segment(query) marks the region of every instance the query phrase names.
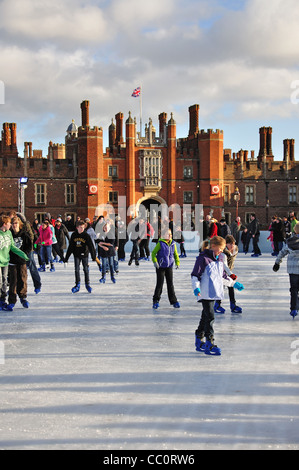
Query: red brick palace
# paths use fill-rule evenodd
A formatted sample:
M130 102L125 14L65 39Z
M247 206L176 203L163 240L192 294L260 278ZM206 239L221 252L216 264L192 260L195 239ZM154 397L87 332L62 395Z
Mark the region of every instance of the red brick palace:
M48 154L44 159L41 151L33 149L31 142L25 142L23 155L19 155L17 144L17 127L15 123L4 123L0 145L0 209L6 211L18 208L20 201L19 181L21 177L29 177L23 200L26 217L31 221L36 217L42 219L46 211L55 217L59 214L93 218L100 204L111 204L118 214L118 196L125 196L127 206L154 203L177 204L181 207L185 204L190 204L193 211L196 204L203 204L205 214L212 212L217 219L224 215L230 223L238 213L245 222L251 212L255 212L261 223L266 227L274 213L282 216L298 206L299 199L298 184L299 166L295 161L293 138L283 141L283 159L276 161L272 152L272 127L260 128L260 149L256 158L254 151L241 150L235 153L228 149L223 149L223 130L199 130L199 105L189 106L189 134L183 138L176 138L176 123L172 114L169 119L165 112L158 116L158 133L151 120L146 124L144 137L137 130L136 120L129 114L124 123L124 116L120 111L109 127L109 146L103 151L103 129L89 124L89 101L82 101L81 106L82 125L77 127L74 122L68 127L64 144L55 144L49 141Z

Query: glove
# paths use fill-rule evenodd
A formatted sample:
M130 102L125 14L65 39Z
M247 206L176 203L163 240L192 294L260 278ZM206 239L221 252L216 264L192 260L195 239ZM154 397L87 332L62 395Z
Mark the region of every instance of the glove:
M237 276L235 274L231 274L230 277L231 279L236 280L237 278Z
M280 265L276 263L275 263L273 267L273 271L276 272L280 269Z
M45 244L44 240L42 243L41 241L41 245L45 245Z
M34 250L35 249L37 248L37 244L35 242L33 246L34 246Z
M197 288L195 289L194 290L194 294L196 297L200 295L200 290L201 289Z
M237 282L236 282L233 287L240 291L244 290L244 287L241 283Z

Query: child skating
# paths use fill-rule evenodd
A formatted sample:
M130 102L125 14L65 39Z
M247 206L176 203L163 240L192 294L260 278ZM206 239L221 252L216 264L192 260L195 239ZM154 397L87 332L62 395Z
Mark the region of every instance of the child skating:
M77 228L72 234L70 240L69 246L65 258L65 262L66 264L72 253L74 257L75 277L75 286L71 289L73 294L79 292L80 288L80 263L82 262L86 290L90 293L93 291L90 285L89 273L89 269L88 258L90 253L93 261L97 261L95 248L92 242L91 238L85 230L85 222L82 220L77 223Z
M156 286L153 298L153 308L155 309L159 308L159 303L161 296L164 282L164 278L166 278L169 303L175 308L180 308L180 305L175 294L173 282L173 267L174 263L179 268L180 262L175 243L172 239L172 234L170 228L165 234L165 238L160 238L152 253L152 260L156 269Z
M213 328L215 317L214 306L215 300L220 300L224 298L224 293L223 284L241 290L245 289L243 285L230 278L225 272L223 263L219 258L226 245L225 241L222 237L216 236L210 240L210 249L206 249L201 252L197 258L191 275L193 291L196 297L201 297L203 309L201 318L197 329L195 332L195 342L196 350L205 352L208 355L221 355L221 350L218 346L214 344L214 328Z

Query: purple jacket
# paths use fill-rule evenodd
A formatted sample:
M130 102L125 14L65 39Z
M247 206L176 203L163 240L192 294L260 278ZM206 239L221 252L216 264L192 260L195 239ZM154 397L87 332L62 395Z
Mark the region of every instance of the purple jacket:
M197 288L200 284L201 295L202 299L209 300L219 300L224 298L223 284L232 287L235 283L227 274L225 271L223 262L215 258L213 251L206 249L197 257L191 276L193 289Z

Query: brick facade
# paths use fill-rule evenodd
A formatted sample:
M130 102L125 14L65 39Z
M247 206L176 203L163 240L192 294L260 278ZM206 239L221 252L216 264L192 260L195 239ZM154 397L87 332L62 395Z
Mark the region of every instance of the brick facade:
M16 209L19 201L18 182L20 177L29 176L28 184L25 190L25 214L30 221L48 211L55 217L60 214L64 217L69 214L92 218L98 212L97 207L101 204L111 204L118 213L118 196L126 196L127 207L149 201L170 205L176 203L181 207L185 204L190 204L193 211L196 204L203 204L205 214L212 213L218 219L224 214L230 223L238 213L244 221L254 211L266 229L273 213L284 216L292 209L296 210L299 200L299 189L298 185L299 167L295 161L293 138L283 141L283 161L276 161L272 152L272 128L260 128L260 149L257 157L245 150L234 153L229 149L223 149L223 130L199 130L199 105L189 106L189 132L187 137L178 139L176 135L176 125L173 115L168 119L166 113L159 114L159 130L158 135L151 120L146 124L144 137L137 130L136 121L129 115L125 122L122 112L117 114L109 127L109 145L103 153L103 131L101 127L89 126L89 101L82 101L81 106L81 126L77 127L74 122L68 127L64 144L49 143L47 158L42 158L41 151L33 150L31 142L25 142L21 159L17 147L17 127L15 123L4 123L0 145L0 208L5 211ZM236 187L239 191L238 208L235 193Z

